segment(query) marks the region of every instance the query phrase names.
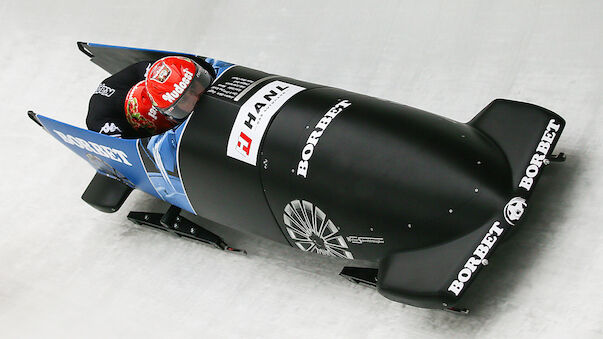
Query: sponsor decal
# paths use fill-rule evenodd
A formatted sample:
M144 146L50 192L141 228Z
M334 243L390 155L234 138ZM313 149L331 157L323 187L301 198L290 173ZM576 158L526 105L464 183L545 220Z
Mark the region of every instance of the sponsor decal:
M193 73L189 71L186 67L183 71L183 76L182 80L178 83L174 85L174 90L170 92L167 92L162 95L162 99L171 103L177 100L190 84L193 78Z
M56 130L53 130L65 143L76 146L87 151L101 156L120 163L123 163L129 166L133 165L128 161L126 153L124 151L116 149L89 141L84 140L84 139L67 134L61 132Z
M306 179L309 167L309 162L318 143L322 135L334 118L346 108L350 106L351 102L348 100L342 100L328 110L328 111L319 121L309 136L304 147L301 152L301 159L298 164L297 171L297 175L302 176Z
M95 94L99 94L103 96L110 97L114 94L115 91L116 90L107 86L103 83L101 83L97 88L94 93Z
M164 63L162 63L151 75L151 80L153 80L160 83L165 83L165 82L169 77L171 75L171 71L168 66Z
M385 243L383 238L375 237L355 236L347 236L346 238L350 243L357 244L369 243L376 244L381 244Z
M113 123L106 122L103 126L100 131L100 133L107 134L113 134L116 132L117 132L121 133L122 131Z
M155 120L157 120L157 117L158 111L155 106L152 106L148 113L148 117L149 116Z
M457 296L461 293L466 283L469 281L480 265L487 265L487 257L489 253L498 240L506 230L499 221L495 221L473 253L468 259L463 268L459 271L457 276L448 287L448 291ZM513 197L506 205L503 212L505 219L509 225L514 225L522 216L527 206L526 200L521 197Z
M354 259L343 236L339 235L337 226L331 221L321 209L310 202L303 200L294 200L285 206L283 217L287 233L291 239L295 242L296 246L303 251L316 253L324 255L348 259Z
M500 221L495 221L473 253L473 255L468 259L463 268L459 271L456 279L452 281L447 290L457 296L460 294L463 289L466 282L470 280L473 274L479 266L484 264L484 260L494 245L503 233L505 229L500 226Z
M511 225L515 225L515 222L519 220L522 216L527 206L526 199L519 197L514 197L507 203L504 209L504 216L507 223Z
M237 141L237 145L236 149L244 156L249 156L251 143L251 138L247 136L244 132L241 132L239 136L239 140Z
M539 172L547 155L550 150L551 146L555 139L561 125L552 118L549 122L532 158L531 157L530 163L526 169L525 174L520 181L519 186L529 192Z
M305 89L306 88L281 81L272 81L261 88L255 93L241 106L231 130L227 146L227 154L228 156L252 165L256 166L259 147L262 139L272 118L277 112L291 97Z

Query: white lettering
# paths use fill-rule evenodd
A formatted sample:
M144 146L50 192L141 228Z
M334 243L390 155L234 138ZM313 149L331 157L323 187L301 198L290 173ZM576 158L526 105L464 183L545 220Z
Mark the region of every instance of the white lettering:
M464 283L461 282L457 280L454 280L450 285L448 289L448 290L457 296L458 296L464 287Z
M554 141L561 126L561 124L556 123L555 119L551 119L548 124L538 145L537 145L535 153L532 157L530 162L525 171L525 175L520 180L518 187L525 189L526 191L530 191L535 179L538 175L544 161L550 150L551 146Z
M301 159L298 164L297 174L305 178L307 177L309 162L317 145L322 135L333 119L345 109L351 105L350 100L342 100L330 109L318 122L308 138L305 145L302 150L301 155Z
M382 244L384 243L384 239L379 237L375 237L357 236L346 236L347 240L352 243L355 244L371 243L374 244Z
M298 165L297 174L306 177L308 168L308 162L304 160L303 160L298 163Z
M260 146L269 124L273 117L288 100L296 94L304 90L306 88L277 80L270 82L259 89L240 107L232 127L228 141L226 155L249 164L256 166ZM243 134L247 136L248 141L242 143L241 138ZM242 148L245 144L247 148Z
M470 278L472 274L472 271L469 269L465 267L459 272L458 277L457 277L459 281L463 283L467 282Z
M107 86L103 83L101 83L97 88L94 93L95 94L99 94L103 96L110 97L114 94L115 90Z
M461 293L465 285L465 283L469 281L480 265L483 265L483 261L503 233L505 229L499 226L501 225L499 221L495 221L473 253L473 255L469 257L464 266L459 272L456 278L451 283L447 290L457 296Z
M191 82L193 78L193 73L186 69L183 70L184 75L182 79L179 84L174 84L174 90L170 92L167 92L162 95L162 99L171 103L177 100L180 96L186 89Z
M76 146L87 151L101 156L112 160L118 162L123 163L129 166L133 166L128 160L127 155L124 151L117 149L111 148L107 146L97 144L93 142L89 142L83 139L69 135L64 135L66 134L56 130L52 130L57 134L61 140L67 144Z

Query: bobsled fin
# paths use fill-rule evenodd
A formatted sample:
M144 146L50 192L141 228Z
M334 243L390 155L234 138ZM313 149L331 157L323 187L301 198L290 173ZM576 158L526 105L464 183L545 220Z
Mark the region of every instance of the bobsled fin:
M187 57L193 59L203 67L215 78L215 70L206 62L204 57L186 53L155 50L115 46L83 42L77 42L79 50L89 57L91 61L108 72L114 74L128 66L137 62L144 61L154 61L169 55L175 55Z
M379 293L391 300L425 308L440 308L447 309L456 305L458 301L481 268L487 264L487 259L492 253L494 248L507 230L508 225L493 219L481 227L462 237L447 243L417 250L394 253L382 259L379 264L377 286ZM484 244L485 238L489 241Z
M103 212L110 213L116 212L120 208L131 192L132 188L121 182L99 173L96 173L88 186L82 196L83 200L93 207Z
M557 114L544 108L532 104L502 99L496 99L473 118L468 124L476 128L488 136L501 148L507 159L511 169L514 186L517 187L540 143L545 138L551 139L544 155L548 158L553 150L560 134L566 122ZM548 137L542 135L549 133Z
M27 113L30 119L40 126L43 127L42 123L39 120L36 113L30 110Z

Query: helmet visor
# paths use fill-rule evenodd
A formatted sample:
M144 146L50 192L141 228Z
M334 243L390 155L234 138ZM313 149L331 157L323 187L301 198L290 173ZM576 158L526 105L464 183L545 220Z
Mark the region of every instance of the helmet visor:
M211 84L211 77L205 69L198 65L196 65L197 71L190 84L178 100L168 107L162 109L158 108L162 113L176 120L184 120L194 109L196 104L200 97Z

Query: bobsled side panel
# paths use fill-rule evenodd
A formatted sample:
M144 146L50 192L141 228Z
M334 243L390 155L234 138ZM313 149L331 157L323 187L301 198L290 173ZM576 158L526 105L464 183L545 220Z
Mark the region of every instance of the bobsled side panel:
M181 175L178 150L182 138L182 134L189 121L188 118L184 123L175 128L148 138L139 139L137 146L141 161L148 178L156 193L159 198L171 204L182 208L195 214L196 212L189 200Z
M112 137L77 127L48 118L38 114L38 119L42 124L47 132L56 139L92 165L98 172L123 182L129 186L138 188L150 194L155 195L155 191L148 179L145 173L138 155L136 139L122 139Z
M97 172L120 182L129 187L136 188L188 211L195 213L186 196L179 174L177 163L177 147L184 124L175 129L146 139L121 139L76 127L38 115L37 119L43 126L47 132L89 163ZM92 205L107 205L107 202L96 204L90 195L85 195L84 200L91 198ZM95 183L95 192L100 194L99 185ZM115 194L119 190L106 193ZM100 208L100 210L109 211L110 209Z

